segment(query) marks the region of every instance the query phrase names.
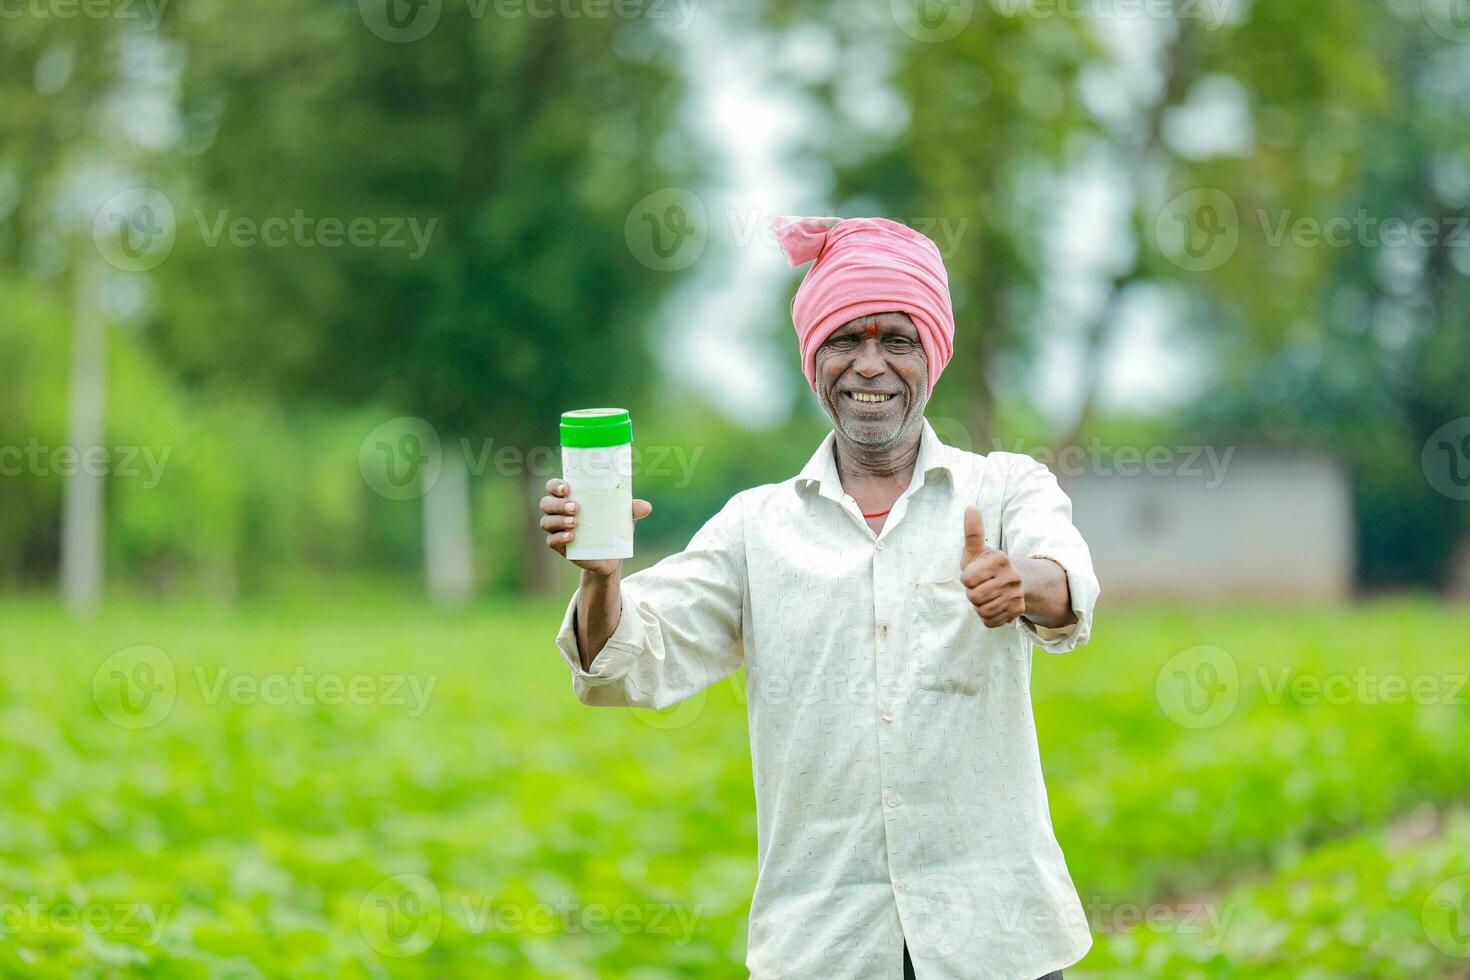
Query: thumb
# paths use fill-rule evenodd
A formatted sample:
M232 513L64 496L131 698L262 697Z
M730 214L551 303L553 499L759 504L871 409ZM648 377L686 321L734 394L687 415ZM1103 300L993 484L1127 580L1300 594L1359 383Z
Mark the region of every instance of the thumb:
M651 503L645 500L635 498L632 503L632 509L633 517L635 521L639 520L649 515L653 509Z
M987 549L984 542L984 531L981 515L978 508L972 505L966 507L964 514L964 537L965 541L962 562L962 566L967 565Z

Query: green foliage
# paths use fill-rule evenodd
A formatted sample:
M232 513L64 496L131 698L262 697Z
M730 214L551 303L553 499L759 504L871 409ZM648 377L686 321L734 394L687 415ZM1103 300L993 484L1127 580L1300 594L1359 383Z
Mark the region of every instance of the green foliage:
M554 441L556 416L569 404L598 404L638 388L634 380L649 368L644 331L654 304L675 277L641 266L624 242L625 219L640 197L693 176L699 160L671 119L680 89L668 43L645 18L502 16L462 4L445 4L436 28L414 43L389 43L352 16L299 16L299 5L265 0L253 5L260 24L291 22L291 31L263 30L243 45L233 16L182 23L175 34L190 53L181 91L187 143L201 148L197 160L178 160L178 253L158 272L164 298L157 318L161 345L185 372L255 381L294 400L369 402L428 419L448 438L464 435L525 443ZM424 235L422 247L319 247L293 239L281 248L214 238L219 216L258 222L297 214L311 219L415 221Z
M1168 929L1143 927L1102 938L1092 960L1117 978L1169 976L1189 980L1248 976L1284 980L1365 976L1388 979L1463 975L1456 961L1464 942L1442 923L1449 914L1459 914L1451 891L1465 874L1470 850L1470 815L1454 810L1424 838L1401 840L1379 828L1332 843L1289 861L1268 879L1211 896L1220 929L1201 921L1185 927L1185 915L1176 916ZM1441 897L1452 906L1449 912L1438 903ZM1439 937L1442 948L1431 943L1429 935Z
M660 714L583 708L550 639L561 608L489 607L449 616L372 593L334 606L305 591L287 603L229 611L197 606L113 606L96 622L69 624L49 605L7 603L0 641L0 791L8 802L0 843L0 889L16 913L0 936L0 969L38 976L99 975L641 977L743 976L744 919L755 872L755 822L739 678ZM1464 650L1412 638L1465 636L1467 614L1424 604L1380 604L1360 610L1103 613L1095 643L1072 657L1037 656L1033 694L1055 828L1099 940L1084 965L1136 976L1452 976L1457 963L1427 945L1420 913L1430 889L1468 868L1464 821L1403 848L1372 829L1430 802L1470 800L1464 757L1470 722L1456 703L1322 703L1268 696L1282 668L1319 679L1362 666L1377 676L1463 677ZM1227 649L1239 665L1239 705L1213 729L1182 728L1161 711L1155 680L1174 652L1204 642ZM168 656L177 685L172 709L149 727L127 729L106 659L123 644L150 643ZM1223 943L1174 919L1125 922L1117 909L1228 902ZM330 703L327 687L268 701L269 677L301 675L377 684L362 703ZM403 674L428 697L388 693L387 681ZM91 910L102 926L82 929L69 910Z
M360 414L296 412L291 418L260 400L219 387L191 391L161 365L133 331L109 330L105 549L109 571L133 588L156 592L202 593L222 598L275 587L309 569L325 573L348 567L404 570L417 562L417 510L375 497L362 481L357 462L358 444L382 415L370 409ZM65 316L39 288L13 285L0 291L0 523L0 581L28 587L51 577L55 569L67 442L66 409L68 338Z

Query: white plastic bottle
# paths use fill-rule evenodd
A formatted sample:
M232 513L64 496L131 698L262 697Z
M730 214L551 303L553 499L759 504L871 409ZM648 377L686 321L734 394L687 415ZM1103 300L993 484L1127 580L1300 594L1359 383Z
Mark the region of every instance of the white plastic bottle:
M621 559L633 557L632 476L632 426L628 410L619 408L597 408L566 412L561 417L560 429L563 477L570 487L570 499L578 504L573 538L567 549L567 558L577 560Z

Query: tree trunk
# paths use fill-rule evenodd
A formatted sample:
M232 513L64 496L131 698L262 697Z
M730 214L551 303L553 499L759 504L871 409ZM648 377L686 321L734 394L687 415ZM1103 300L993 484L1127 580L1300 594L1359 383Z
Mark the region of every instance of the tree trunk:
M104 270L90 240L83 241L78 249L74 288L74 322L69 399L68 446L79 463L64 485L61 535L60 580L64 600L74 613L86 613L95 608L100 599L103 583L104 471L83 461L101 456L105 430L105 329L102 313Z
M447 451L440 449L439 477L423 496L424 549L427 591L432 601L442 606L459 606L468 601L474 589L472 540L471 536L469 478L463 454L452 447ZM434 466L421 467L421 472L432 473Z

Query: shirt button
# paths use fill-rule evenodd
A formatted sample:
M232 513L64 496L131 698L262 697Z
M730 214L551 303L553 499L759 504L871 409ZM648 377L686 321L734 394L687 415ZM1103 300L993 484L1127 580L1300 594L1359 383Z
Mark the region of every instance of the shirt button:
M894 714L890 711L884 711L881 717L883 721L887 723L892 723L894 720Z
M886 800L887 805L891 808L897 807L898 803L897 796L891 793L887 795Z
M885 543L882 539L878 539L875 545L877 550L881 551L885 548Z
M899 881L900 882L895 882L894 886L896 891L901 893L906 891L907 886L905 882Z

